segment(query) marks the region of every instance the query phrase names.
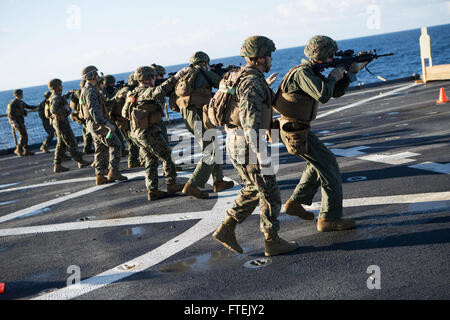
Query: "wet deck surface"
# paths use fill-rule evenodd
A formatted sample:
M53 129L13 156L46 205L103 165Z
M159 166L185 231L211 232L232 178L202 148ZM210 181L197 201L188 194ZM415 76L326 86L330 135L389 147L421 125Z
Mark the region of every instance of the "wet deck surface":
M259 229L258 211L237 228L237 238L244 250L243 254L231 253L210 237L224 218L226 209L231 206L239 187L219 194L211 193L211 199L200 200L180 195L150 203L147 199L142 168L126 169L126 158L120 164L130 181L96 187L93 168L78 169L74 161L64 162L71 169L68 173L54 174L52 162L53 153L20 158L9 155L0 157L0 283L5 283L5 290L0 299L124 299L181 300L352 299L449 299L450 239L450 104L436 105L440 86L450 93L450 82L437 82L422 86L407 82L350 92L345 96L320 107L319 117L313 124L313 130L338 157L343 179L345 216L357 220L357 229L341 232L317 233L315 221L304 221L281 214L281 237L301 244L300 250L291 254L265 259L263 236ZM305 162L287 153L283 145L274 145L279 154L280 166L277 176L283 203L290 197L299 179ZM191 149L192 136L187 133L182 123L169 127L173 150ZM368 289L369 266L376 266L380 269L381 289ZM179 173L179 181L186 182L194 167L195 161L182 164L184 171ZM231 164L223 166L226 179L239 180ZM81 284L66 287L77 273L72 270L80 270ZM320 198L319 192L311 209L318 213ZM212 192L212 185L204 188Z

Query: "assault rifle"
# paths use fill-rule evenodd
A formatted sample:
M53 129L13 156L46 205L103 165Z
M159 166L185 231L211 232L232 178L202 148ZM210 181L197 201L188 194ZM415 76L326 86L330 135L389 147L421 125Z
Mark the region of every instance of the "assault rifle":
M344 67L347 71L353 62L359 63L363 63L362 64L359 69L365 68L369 73L373 75L373 73L368 70L366 66L375 59L382 57L391 56L395 53L391 53L378 55L375 49L372 51L359 52L359 53L355 55L354 50L349 49L344 51L339 51L334 55L339 58L335 58L332 62L320 64L316 64L314 67L319 71L323 71L325 69L329 68Z
M119 90L128 84L123 80L120 81L116 82L115 86L113 87L118 90Z
M222 63L218 63L216 64L210 65L210 71L211 71L217 74L221 77L227 72L233 69L240 68L240 66L230 65L228 65L224 68Z

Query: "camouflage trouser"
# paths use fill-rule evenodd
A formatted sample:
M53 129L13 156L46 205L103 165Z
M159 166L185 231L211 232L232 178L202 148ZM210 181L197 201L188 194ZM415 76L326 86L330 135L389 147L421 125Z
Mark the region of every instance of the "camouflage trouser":
M325 146L317 137L314 133L309 132L307 137L308 145L308 149L307 153L297 155L306 161L306 166L302 174L300 181L289 200L292 200L307 205L311 205L314 197L320 186L322 191L321 208L319 217L324 218L329 218L334 219L341 218L343 214L343 196L341 175L335 155L325 147ZM281 134L282 141L286 144L285 136Z
M164 125L162 122L159 124L151 125L147 130L136 130L131 133L134 140L140 147L145 164L146 182L146 188L149 190L153 190L158 189L158 160L162 160L163 171L165 178L165 184L172 184L176 183L176 177L177 177L175 165L171 156L171 150L167 141L164 136Z
M207 160L214 156L215 149L213 146L212 151L207 148L212 142L203 140L203 137L206 130L203 125L202 118L202 110L199 109L192 105L181 110L186 128L193 134L196 140L200 145L203 154L196 167L191 177L188 182L189 183L194 186L200 187L204 187L210 176L212 173L213 182L223 181L223 174L222 165L214 163L209 164ZM208 149L208 153L204 151Z
M91 150L93 150L93 140L92 136L89 132L86 127L86 124L83 124L82 127L82 132L83 142L84 144L83 151L86 153Z
M111 138L107 140L107 137L109 130L105 127L97 124L90 120L87 120L86 126L89 132L92 136L95 148L94 160L95 164L95 169L96 175L105 175L108 173L108 169L110 170L119 171L119 167L121 158L121 147L119 139L116 134L113 134Z
M246 218L250 216L258 205L260 206L260 228L262 232L279 231L280 228L278 218L281 208L281 198L279 189L275 175L266 175L262 174L259 164L242 164L242 161L238 161L238 154L244 150L236 150L236 144L233 135L227 129L227 155L231 158L233 165L240 177L243 183L243 187L239 193L233 207L226 211L228 215L233 217L238 223L242 223Z
M20 150L22 151L26 149L28 144L28 136L27 131L25 125L25 123L21 121L14 121L10 119L9 120L10 124L13 130L17 130L19 136L19 140L17 145L16 147Z
M47 134L47 136L43 142L42 145L43 147L48 148L55 135L55 131L51 124L50 125L50 120L44 117L41 118L43 126Z
M130 164L134 164L138 165L140 164L139 157L139 146L134 142L132 137L131 135L131 131L129 128L128 130L120 129L121 132L127 143L129 152L128 157L128 163Z
M82 161L82 155L77 149L77 141L68 121L66 120L60 122L53 119L53 126L55 130L57 141L54 158L54 164L57 165L61 164L66 151L68 149L73 159L78 162Z

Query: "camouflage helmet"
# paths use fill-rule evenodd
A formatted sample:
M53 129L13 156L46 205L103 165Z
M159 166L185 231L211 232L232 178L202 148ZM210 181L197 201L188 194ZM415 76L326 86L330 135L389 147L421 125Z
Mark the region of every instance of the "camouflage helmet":
M315 60L324 60L329 57L333 56L338 50L338 46L336 42L331 38L327 36L321 35L316 35L309 39L305 47L304 52L306 56L310 59Z
M49 90L53 90L57 89L58 86L62 85L62 81L59 79L53 79L49 81L48 86Z
M271 55L276 49L274 42L270 39L266 37L262 36L249 36L244 42L241 48L240 55L241 57L256 58L260 57L261 58Z
M159 77L160 76L164 76L166 73L166 71L164 67L160 65L152 64L151 67L153 67L156 71Z
M140 66L134 73L134 80L138 81L149 80L150 80L150 77L155 76L156 78L157 73L155 69L149 66Z
M106 85L114 85L116 81L115 77L111 75L105 75L103 79L103 84Z
M134 76L135 72L133 72L129 75L128 80L128 85L133 86L137 86L138 84L136 80L135 81Z
M96 76L98 76L98 69L94 66L87 66L82 70L81 75L83 80L92 80L96 79Z
M13 96L23 95L23 90L22 89L19 89L15 90L13 94L15 95Z
M46 100L50 98L51 94L51 92L50 91L46 91L44 94L44 97Z
M196 65L203 62L209 63L210 59L208 55L205 52L199 51L192 55L189 61L190 65Z

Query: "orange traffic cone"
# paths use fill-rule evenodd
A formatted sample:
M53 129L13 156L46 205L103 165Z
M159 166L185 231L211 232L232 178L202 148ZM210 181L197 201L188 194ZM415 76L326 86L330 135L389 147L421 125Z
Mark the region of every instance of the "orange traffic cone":
M450 100L447 99L443 86L442 88L441 86L440 91L439 100L436 101L437 104L441 104L443 103L450 102Z

